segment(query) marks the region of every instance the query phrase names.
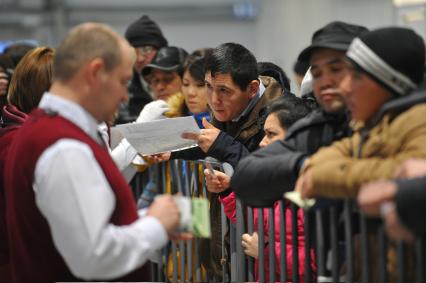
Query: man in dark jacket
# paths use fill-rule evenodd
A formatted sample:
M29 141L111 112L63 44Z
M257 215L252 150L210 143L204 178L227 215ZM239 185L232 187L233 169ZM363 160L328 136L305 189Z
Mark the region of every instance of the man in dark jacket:
M203 123L205 127L199 134L189 133L185 134L185 138L197 140L199 146L197 148L171 153L171 159L186 159L193 160L210 156L235 166L241 158L256 150L264 135L263 126L266 115L266 106L282 95L282 88L276 80L270 77L258 77L256 60L249 50L239 44L231 43L225 43L215 48L206 63L206 83L208 90L208 102L212 112L212 119L210 124L206 119Z
M132 47L134 47L137 55L132 80L128 88L129 94L129 103L120 109L119 116L116 121L117 124L126 123L135 121L144 106L153 100L150 94L149 87L142 77L141 74L142 69L154 59L159 49L168 45L167 41L158 25L147 16L145 15L140 18L131 24L130 24L125 33L125 37Z
M270 77L258 77L257 64L256 59L251 52L241 45L233 43L225 43L215 48L207 59L206 66L206 74L205 78L208 91L208 102L212 112L212 121L203 120L204 129L199 134L187 133L186 138L196 140L199 146L195 148L172 153L170 158L193 160L211 156L222 162L227 162L234 166L238 163L241 158L256 150L264 135L263 126L266 116L266 107L273 101L282 96L282 89L277 81ZM210 246L210 255L206 254L207 249L203 249L202 257L209 261L207 267L209 278L215 281L224 281L228 279L222 277L222 267L226 262L227 257L221 255L221 207L218 200L219 194L212 194L210 200L212 235ZM230 190L220 193L227 194Z
M284 141L274 143L265 148L255 152L240 162L237 167L231 181L231 186L239 198L247 204L257 206L265 206L272 205L275 200L281 199L284 192L293 190L301 167L305 159L323 146L330 145L333 141L341 139L349 134L348 118L339 85L345 73L345 53L353 38L368 30L364 27L340 22L332 22L314 33L311 45L302 51L297 60L310 60L313 82L313 91L316 98L321 107L297 122L290 128ZM267 191L258 192L261 187L267 187Z

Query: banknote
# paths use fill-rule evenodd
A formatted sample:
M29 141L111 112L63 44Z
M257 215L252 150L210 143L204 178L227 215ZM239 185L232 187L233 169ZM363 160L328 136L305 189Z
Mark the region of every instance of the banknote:
M302 198L300 192L294 191L290 191L292 192L288 192L284 193L284 198L285 198L291 201L301 208L305 210L306 210L312 207L315 203L316 202L315 199L312 199Z
M192 233L196 237L207 238L211 238L210 216L208 200L204 198L191 198L183 196L177 195L174 199L179 209L180 213L180 223L179 232L188 232Z

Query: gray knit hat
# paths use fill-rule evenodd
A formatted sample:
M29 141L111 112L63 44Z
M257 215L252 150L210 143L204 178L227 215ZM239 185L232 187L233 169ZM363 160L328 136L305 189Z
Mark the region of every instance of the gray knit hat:
M407 94L414 90L423 79L424 68L425 64L425 46L422 38L411 29L398 27L389 27L387 28L380 28L364 34L359 37L354 39L349 48L346 55L354 64L376 81L398 96Z

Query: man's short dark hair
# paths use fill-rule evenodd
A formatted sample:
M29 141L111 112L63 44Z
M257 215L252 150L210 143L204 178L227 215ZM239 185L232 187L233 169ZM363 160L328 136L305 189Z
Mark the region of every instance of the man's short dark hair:
M255 57L248 49L241 45L236 43L224 43L213 49L207 58L206 67L206 72L210 72L213 78L214 77L219 74L230 74L233 81L242 90L246 90L250 82L258 79L257 62Z

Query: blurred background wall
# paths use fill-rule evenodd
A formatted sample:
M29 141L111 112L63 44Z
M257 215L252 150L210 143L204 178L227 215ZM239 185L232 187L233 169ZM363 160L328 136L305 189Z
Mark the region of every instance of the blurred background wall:
M231 41L243 44L255 54L259 61L272 61L281 66L291 77L293 64L300 50L308 44L313 32L330 21L339 20L365 25L369 28L391 25L399 25L412 27L425 38L426 32L424 1L417 0L213 0L9 0L0 0L0 42L24 39L36 40L39 44L56 46L62 37L72 26L85 21L97 21L107 23L123 35L128 24L137 19L143 14L147 14L160 25L170 44L183 47L190 52L199 47L214 47L221 43Z

